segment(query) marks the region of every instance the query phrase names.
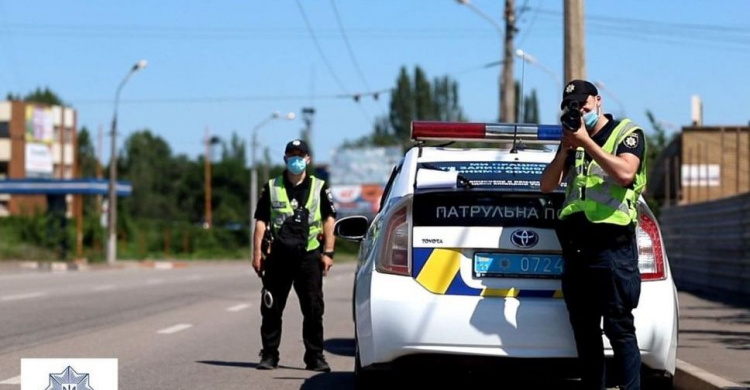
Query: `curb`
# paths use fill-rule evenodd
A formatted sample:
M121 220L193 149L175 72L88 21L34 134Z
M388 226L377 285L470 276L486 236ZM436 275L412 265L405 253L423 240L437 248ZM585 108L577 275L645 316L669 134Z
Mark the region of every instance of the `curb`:
M82 271L110 269L137 268L148 268L160 270L165 270L186 268L190 266L189 262L179 261L141 261L143 262L119 261L117 265L111 266L104 264L100 264L90 265L85 261L78 260L69 262L57 261L28 261L18 262L14 268L19 270L34 271L59 272Z
M727 380L684 361L677 359L677 365L674 377L674 388L680 390L746 390L750 388Z

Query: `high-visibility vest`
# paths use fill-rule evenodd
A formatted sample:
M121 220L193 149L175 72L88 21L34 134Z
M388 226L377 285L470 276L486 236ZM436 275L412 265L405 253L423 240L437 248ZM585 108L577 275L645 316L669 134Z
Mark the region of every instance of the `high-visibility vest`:
M564 219L574 213L583 211L588 220L594 223L606 223L625 226L632 224L637 224L637 212L636 207L638 199L644 188L647 180L646 173L647 169L646 152L644 143L644 152L641 158L641 163L631 188L624 187L614 181L601 167L594 159L586 166L584 149L580 147L576 149L576 155L574 167L570 169L566 177L567 186L566 191L566 198L560 213L560 218ZM605 152L613 154L617 148L625 139L629 135L640 128L628 119L623 119L610 135L602 148Z
M279 229L286 219L294 215L294 210L288 197L284 184L283 175L269 181L270 196L271 208L271 228L274 235L278 234ZM309 226L308 241L306 250L310 251L318 248L320 244L318 240L318 236L322 230L322 220L320 206L320 193L325 182L311 175L310 192L305 207L309 212L309 216L308 220Z

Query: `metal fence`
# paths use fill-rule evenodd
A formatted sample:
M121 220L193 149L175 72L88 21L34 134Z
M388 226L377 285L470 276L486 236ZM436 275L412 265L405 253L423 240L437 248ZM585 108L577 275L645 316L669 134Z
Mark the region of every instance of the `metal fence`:
M682 289L701 290L729 298L750 299L750 194L744 194L714 201L680 206L664 207L661 211L659 219L665 246L670 262L676 285Z

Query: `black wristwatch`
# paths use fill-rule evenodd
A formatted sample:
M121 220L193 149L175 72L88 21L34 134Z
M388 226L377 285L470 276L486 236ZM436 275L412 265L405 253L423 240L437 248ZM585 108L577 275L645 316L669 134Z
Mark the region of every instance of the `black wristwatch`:
M324 251L322 254L327 256L332 259L334 258L334 253L336 252L332 251Z

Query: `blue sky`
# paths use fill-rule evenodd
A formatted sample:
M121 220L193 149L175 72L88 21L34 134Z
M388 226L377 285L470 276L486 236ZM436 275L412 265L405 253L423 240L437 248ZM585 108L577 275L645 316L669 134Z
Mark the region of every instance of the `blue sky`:
M202 152L205 130L226 139L235 131L244 138L275 110L299 112L302 107L314 107L313 146L317 162L329 162L331 153L345 139L353 140L371 132L374 119L387 112L389 96L362 99L357 103L340 95L393 88L400 67L420 65L431 78L448 75L459 83L461 104L470 121L492 121L497 117L499 68L484 66L500 59L502 38L494 25L454 0L357 0L173 1L134 0L125 2L98 1L0 0L0 92L26 93L39 86L48 86L79 111L79 126L87 126L95 137L100 126L108 132L116 87L135 61L146 59L150 65L132 77L123 90L119 110L119 144L131 132L147 127L170 143L173 152L194 157ZM587 79L603 83L604 110L626 115L647 126L647 108L672 131L690 122L690 96L699 95L703 101L705 125L746 125L750 119L750 3L746 0L666 0L590 1L585 2ZM563 72L562 0L516 0L517 7L528 6L519 18L516 46L534 56L543 67L562 78ZM527 93L536 89L543 123L556 123L560 89L552 73L516 59L515 73ZM274 120L259 128L259 139L279 164L285 143L299 135L304 122L298 119L292 121ZM473 5L502 23L503 0L472 0ZM105 137L103 159L108 160L109 139Z

